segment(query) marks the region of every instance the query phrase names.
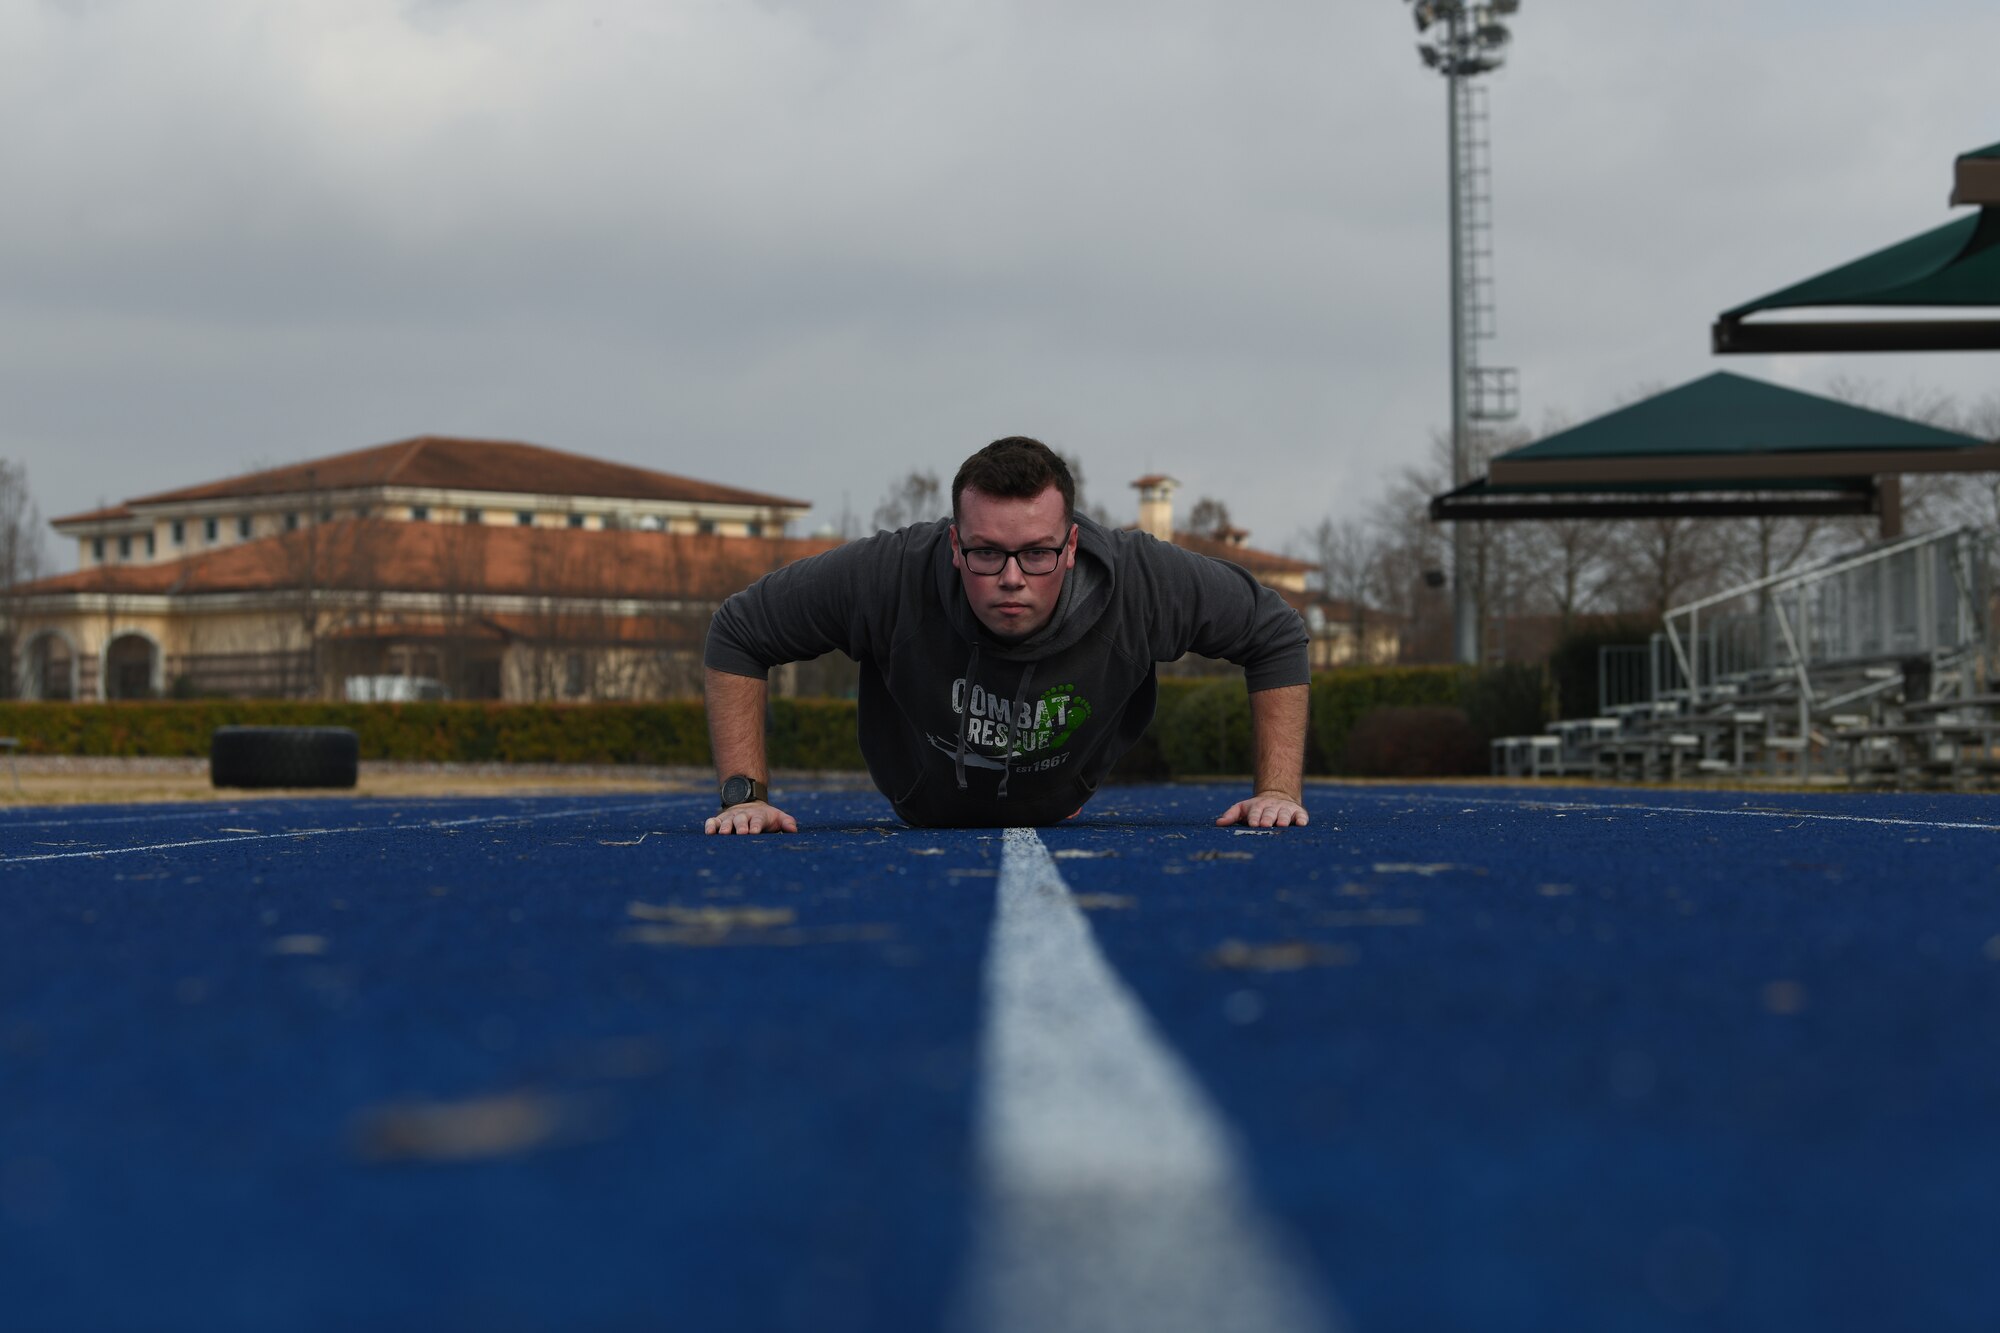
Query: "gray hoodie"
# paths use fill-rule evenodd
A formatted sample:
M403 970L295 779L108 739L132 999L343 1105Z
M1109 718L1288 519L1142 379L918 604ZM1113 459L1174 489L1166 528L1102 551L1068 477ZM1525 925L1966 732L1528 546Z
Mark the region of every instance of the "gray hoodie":
M859 742L872 778L903 820L919 826L1017 826L1055 823L1077 810L1152 719L1157 695L1155 664L1192 652L1241 664L1252 691L1308 682L1307 634L1298 613L1244 570L1129 530L1110 530L1078 515L1079 551L1048 624L1023 641L995 638L975 617L950 558L949 518L877 534L777 570L727 600L712 619L704 663L722 672L764 679L772 666L841 650L860 664Z

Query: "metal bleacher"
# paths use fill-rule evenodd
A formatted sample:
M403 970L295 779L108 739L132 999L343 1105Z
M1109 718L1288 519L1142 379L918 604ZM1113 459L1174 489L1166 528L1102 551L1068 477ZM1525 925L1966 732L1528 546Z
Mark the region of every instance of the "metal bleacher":
M1555 722L1542 734L1493 740L1493 772L1512 777L1570 776L1665 781L1708 775L1909 787L1982 785L2000 779L2000 695L1994 691L1987 619L1988 533L1961 527L1873 545L1815 566L1767 578L1672 609L1647 647L1602 650L1598 715Z

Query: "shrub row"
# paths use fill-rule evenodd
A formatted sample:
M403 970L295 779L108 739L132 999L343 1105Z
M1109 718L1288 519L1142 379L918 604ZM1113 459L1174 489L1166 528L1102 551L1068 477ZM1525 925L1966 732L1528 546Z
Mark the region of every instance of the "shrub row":
M270 701L143 702L98 704L0 703L0 733L17 737L25 754L152 756L206 756L212 731L223 725L353 727L364 758L381 760L604 764L643 763L704 765L711 762L705 716L699 700L676 700L656 703L581 705L470 703L347 704ZM771 761L778 767L825 770L861 767L850 701L774 699L769 727Z
M1546 673L1536 666L1507 665L1480 670L1458 667L1347 668L1321 673L1312 682L1307 755L1308 773L1355 776L1435 776L1486 772L1488 743L1493 737L1541 731L1549 719L1551 699ZM1164 775L1243 774L1252 768L1249 698L1240 680L1229 678L1205 681L1163 681L1159 713L1154 726Z
M476 703L347 704L274 701L168 701L94 704L0 703L0 734L18 737L25 754L204 756L216 726L351 726L359 735L362 757L375 760L706 765L711 761L704 714L699 700L579 705ZM1452 666L1336 670L1313 680L1308 751L1309 772L1365 775L1414 775L1483 767L1485 741L1492 736L1539 730L1548 717L1549 683L1540 668L1504 667L1477 672ZM1155 724L1116 769L1125 778L1247 773L1252 766L1249 702L1240 676L1211 679L1163 679ZM775 699L768 720L770 762L777 768L829 771L862 768L851 700ZM1415 715L1381 722L1384 710L1423 710ZM1409 770L1412 754L1437 756Z

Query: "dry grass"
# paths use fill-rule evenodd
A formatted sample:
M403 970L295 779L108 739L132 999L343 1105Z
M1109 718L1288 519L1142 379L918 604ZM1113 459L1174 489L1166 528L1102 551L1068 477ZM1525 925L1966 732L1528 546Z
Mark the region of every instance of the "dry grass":
M238 803L256 799L353 796L396 799L506 795L711 791L714 778L696 771L649 768L565 770L551 766L515 769L500 765L434 765L363 763L354 789L217 789L211 785L206 760L27 759L20 760L17 779L0 760L0 807L215 801Z

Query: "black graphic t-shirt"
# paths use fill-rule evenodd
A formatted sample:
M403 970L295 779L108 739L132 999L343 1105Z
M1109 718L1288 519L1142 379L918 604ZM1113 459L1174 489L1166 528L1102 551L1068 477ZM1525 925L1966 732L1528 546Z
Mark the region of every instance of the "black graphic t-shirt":
M1239 663L1252 691L1305 683L1309 679L1306 630L1295 610L1238 566L1192 553L1136 531L1109 530L1079 515L1079 552L1049 625L1019 643L997 639L974 616L951 562L948 518L859 540L776 571L726 601L712 620L705 665L727 673L763 678L773 666L840 650L860 663L860 745L872 778L906 822L928 826L1012 826L1056 823L1084 805L1115 761L1137 740L1153 717L1157 664L1193 652Z

